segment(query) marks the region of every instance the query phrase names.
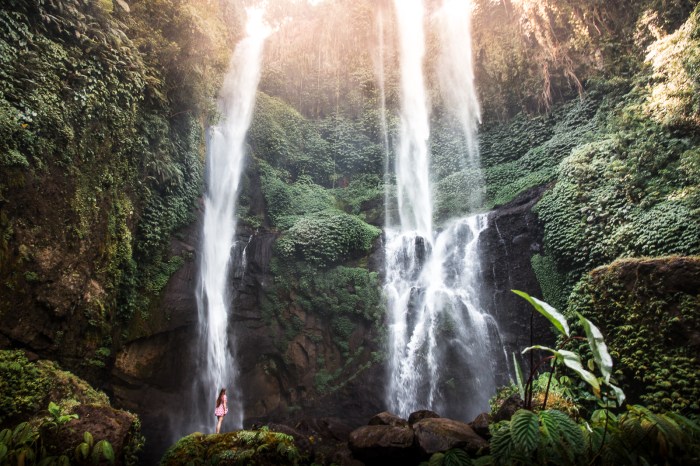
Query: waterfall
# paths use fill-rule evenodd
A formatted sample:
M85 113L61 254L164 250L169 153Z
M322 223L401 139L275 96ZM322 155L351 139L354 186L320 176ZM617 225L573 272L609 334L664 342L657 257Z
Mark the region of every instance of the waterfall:
M434 232L428 149L429 128L428 107L423 72L425 16L421 0L394 0L399 32L401 84L401 124L395 165L399 225L387 226L385 253L386 275L384 289L389 316L389 366L390 378L387 396L389 407L398 414L405 416L418 409L433 409L443 415L466 420L487 409L488 398L496 392L496 376L493 368L503 357L497 323L483 307L479 294L482 275L479 257L479 236L488 227L486 214L478 214L448 222L440 232ZM438 59L441 95L458 122L467 143L465 158L472 169L479 166L476 131L480 112L474 86L469 29L471 3L463 0L444 0L441 9L436 13L439 23L442 56ZM481 186L464 186L468 190L480 190Z
M222 123L209 129L204 206L203 235L200 257L200 273L197 297L201 346L205 359L196 380L200 394L206 401L204 408L197 418L201 419L199 429L213 429L213 411L219 390L226 386L229 400L229 418L233 419L234 427L241 428L243 418L243 408L240 395L236 393L237 368L229 337L228 321L231 296L229 286L230 264L236 229L236 198L245 158L245 137L252 118L256 91L260 77L263 45L270 30L263 22L261 9L247 9L246 37L237 44L219 97L219 108L222 115Z

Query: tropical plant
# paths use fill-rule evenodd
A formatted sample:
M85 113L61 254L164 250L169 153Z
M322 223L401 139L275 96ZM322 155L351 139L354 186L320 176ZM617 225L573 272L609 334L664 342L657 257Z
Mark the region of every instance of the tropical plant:
M454 448L443 452L438 452L433 454L428 461L423 462L418 466L473 466L475 463L464 450L458 448Z
M69 449L58 454L51 454L51 441L46 438L45 433L50 429L55 434L66 424L79 416L75 414L65 414L59 405L50 401L48 410L51 417L36 425L26 422L22 422L12 429L7 428L0 431L0 465L25 466L68 466L72 464L83 465L94 465L99 464L105 459L110 465L115 462L114 450L110 442L103 439L95 443L92 434L88 432L84 432L84 441L75 448L72 460Z
M563 465L592 464L612 465L625 464L697 464L700 453L700 425L678 413L654 414L645 406L632 405L619 415L612 411L621 407L625 399L623 391L612 383L612 361L601 333L594 324L577 313L577 317L584 330L593 359L585 370L578 353L561 348L573 339L568 322L558 311L548 304L519 291L513 291L532 304L534 309L547 318L562 336L563 340L556 349L535 345L525 349L523 353L538 349L552 353L532 369L526 384L522 384L522 375L518 376L519 390L526 395L526 407L531 409L533 388L537 379L534 375L543 362L553 361L545 390L545 400L539 413L525 408L516 411L510 420L502 421L490 426L492 436L490 454L479 459L479 464L509 465L530 464L559 464ZM551 387L556 363L560 363L575 373L591 387L601 409L594 411L589 420L578 424L568 415L558 410L546 409L546 397ZM600 373L598 377L592 372L596 366Z
M622 390L611 382L613 362L600 330L589 320L577 313L578 318L585 331L588 344L594 360L593 366L598 367L602 377L597 377L583 366L580 355L573 351L562 349L565 345L574 339L584 339L571 334L569 325L565 317L553 307L547 303L518 290L512 291L527 300L540 314L547 318L563 339L556 349L540 345L533 345L525 349L523 353L539 350L553 354L544 358L536 365L532 364L529 376L525 385L520 390L524 395L525 408L532 409L533 383L538 370L545 362L552 361L548 384L545 393L542 409L546 409L549 387L555 371L557 363L561 363L576 374L590 386L603 407L609 407L611 402L615 402L619 407L624 403L625 396ZM522 373L515 357L516 373ZM601 391L601 384L607 389L605 393ZM521 375L518 380L523 380Z
M78 462L85 463L99 464L103 458L111 464L113 464L115 460L114 450L110 442L104 439L95 443L92 434L88 432L84 432L83 441L75 448L74 455L75 458Z
M42 426L52 428L57 431L64 425L74 419L80 417L76 414L65 414L62 410L59 405L51 401L49 403L48 410L50 415L50 419L42 424Z

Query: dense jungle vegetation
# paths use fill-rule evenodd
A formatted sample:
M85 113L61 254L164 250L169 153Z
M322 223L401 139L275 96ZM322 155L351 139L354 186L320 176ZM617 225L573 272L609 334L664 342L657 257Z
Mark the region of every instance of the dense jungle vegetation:
M496 463L578 464L552 445L580 444L578 422L605 429L610 424L641 442L653 435L637 428L652 425L655 439L643 461L697 464L700 400L700 8L694 0L577 1L573 0L478 0L473 23L475 70L482 111L479 167L459 164L466 143L455 133L438 89L435 30L429 33L426 69L432 107L430 141L436 224L467 213L476 198L484 211L499 208L542 185L547 189L534 208L541 224L544 248L530 259L544 299L573 321L577 313L597 323L616 364L611 376L625 391L631 410L596 410L596 401L572 373L557 374L552 389L553 409L518 416L492 430L501 445ZM39 448L50 443L51 420L87 409L112 410L106 396L59 367L72 371L108 393L116 356L127 344L154 335L155 323L170 318L159 306L170 277L193 259L194 253L175 254L168 248L200 215L207 126L218 121L216 99L233 47L242 34L246 2L208 0L5 0L0 8L0 266L0 427L14 428L28 421L8 449L58 458L62 452ZM263 72L248 140L249 158L239 200L239 227L247 233L264 231L274 235L269 281L261 294L260 313L284 362L292 342L302 336L317 344L327 337L321 331L309 334L299 310L325 322L337 360L317 354L308 398L322 401L383 361L384 313L381 292L381 230L394 205L393 180L385 174L397 137L399 97L398 56L391 2L327 0L316 5L290 0L268 4L268 21L279 26L266 45ZM306 460L282 434L245 432L225 438L226 445L244 445L237 463L263 444L278 449L289 464ZM114 409L124 426L124 438L109 437L122 464L134 464L143 441L138 420ZM632 459L600 455L601 447L579 457L605 464L635 464ZM208 449L218 454L206 436L182 439L195 456ZM517 424L533 428L510 449L507 437ZM82 465L96 446L80 433L89 454L69 458ZM506 386L494 401L494 416L501 402L518 389ZM534 382L538 395L550 384L545 377ZM450 464L446 454L430 464ZM575 347L586 360L591 348ZM380 67L386 76L382 88L377 78ZM376 52L383 38L383 64ZM61 408L47 413L48 402Z

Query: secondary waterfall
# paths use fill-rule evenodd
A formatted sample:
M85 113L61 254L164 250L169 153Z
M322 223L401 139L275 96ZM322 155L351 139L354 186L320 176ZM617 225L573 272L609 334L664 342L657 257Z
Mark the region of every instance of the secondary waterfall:
M240 397L235 392L237 372L233 346L229 340L228 318L230 305L229 268L236 228L236 198L245 158L245 137L251 121L257 87L260 78L263 44L270 31L262 19L263 11L258 9L247 9L246 37L237 44L220 95L219 106L222 116L221 124L210 128L209 132L204 203L203 237L200 256L200 277L197 296L202 347L205 357L201 372L196 375L201 394L206 400L205 411L200 414L204 428L213 428L213 411L218 391L224 387L228 388L230 414L227 423L232 419L235 427L240 429L243 418L243 408Z
M481 214L451 221L439 232L433 231L432 189L429 168L429 115L423 73L425 35L424 31L425 15L421 0L394 0L398 24L401 70L401 124L395 166L399 225L386 227L386 276L384 289L389 313L389 362L390 380L387 397L390 409L403 417L418 409L432 409L443 415L469 420L487 408L488 398L495 392L496 378L492 366L503 357L497 324L481 304L479 294L482 273L479 258L479 235L487 226L487 215ZM463 0L445 0L435 16L439 22L442 56L439 60L440 90L447 107L458 121L466 142L465 166L478 167L478 146L476 135L479 112L471 63L471 40L468 36L471 3ZM464 186L464 190L479 190L481 186Z

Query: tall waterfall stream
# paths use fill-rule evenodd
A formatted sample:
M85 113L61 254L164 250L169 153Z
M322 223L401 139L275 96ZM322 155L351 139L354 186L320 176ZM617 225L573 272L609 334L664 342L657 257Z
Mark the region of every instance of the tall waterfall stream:
M386 225L386 275L384 288L389 316L389 382L387 401L390 409L403 417L418 409L433 409L444 415L469 420L487 408L488 399L496 390L496 376L491 367L504 356L497 324L482 305L479 294L482 275L479 253L479 235L487 226L486 214L477 214L450 221L439 231L434 231L430 165L428 104L423 74L425 41L425 14L422 0L394 0L399 32L401 86L400 134L395 162L397 201L399 225ZM479 167L476 131L480 112L474 85L470 31L470 2L461 0L445 0L434 16L439 25L442 55L438 61L441 95L462 130L467 150L463 166ZM479 196L470 196L472 210L479 209ZM479 193L481 185L463 187Z
M206 175L206 193L204 199L204 223L201 249L200 278L197 296L201 345L205 358L200 373L196 375L199 392L207 402L208 410L200 410L201 424L205 430L211 429L216 396L221 388L229 387L229 408L234 427L241 428L243 419L243 408L240 396L233 394L231 389L236 386L237 368L233 351L234 345L229 340L229 329L228 320L230 308L229 269L236 228L236 197L245 161L245 137L251 122L257 87L260 77L264 41L271 31L262 21L263 10L249 8L246 29L247 36L238 43L233 54L220 96L219 105L222 116L221 125L210 128Z

